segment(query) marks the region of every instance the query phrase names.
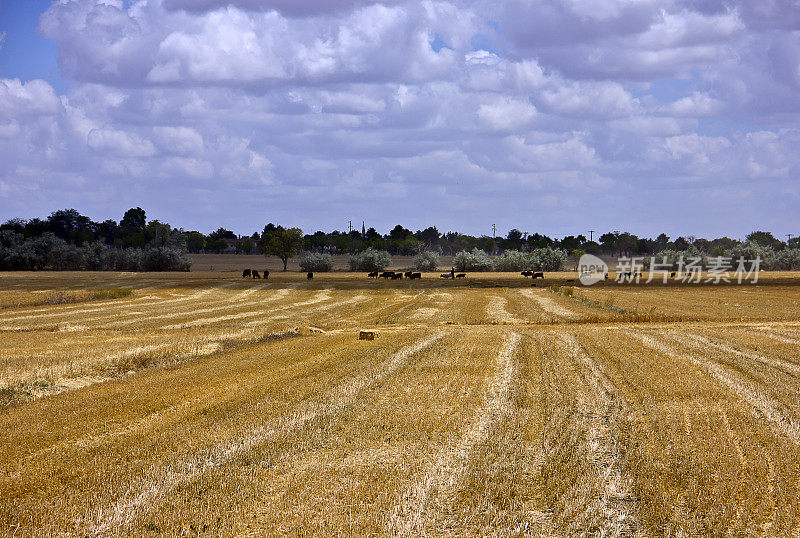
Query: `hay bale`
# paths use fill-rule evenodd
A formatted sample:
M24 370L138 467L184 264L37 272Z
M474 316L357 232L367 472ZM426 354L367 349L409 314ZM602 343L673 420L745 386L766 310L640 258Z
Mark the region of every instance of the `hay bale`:
M377 337L378 333L375 331L366 331L362 330L359 334L359 340L373 340Z

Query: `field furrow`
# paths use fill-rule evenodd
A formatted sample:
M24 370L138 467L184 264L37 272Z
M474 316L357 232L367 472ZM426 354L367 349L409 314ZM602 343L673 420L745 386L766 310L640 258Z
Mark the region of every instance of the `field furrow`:
M531 300L533 305L535 305L548 316L552 320L576 320L579 316L577 313L559 303L555 298L551 296L547 290L522 290L520 293L525 297Z
M745 287L632 286L603 281L590 288L577 286L569 274L540 284L515 274L468 274L466 278L386 281L340 272L306 275L280 271L267 281L240 279L240 269L226 273L148 274L14 273L0 283L0 535L37 536L69 535L626 536L786 536L800 532L800 324L798 288L788 280ZM117 295L90 295L91 290L130 289Z
M800 422L788 408L770 395L766 387L762 388L749 381L733 370L703 357L696 353L680 353L667 343L658 340L648 335L639 333L634 335L641 340L643 344L669 357L690 362L701 368L744 401L748 403L757 414L767 420L776 432L786 437L795 444L800 446Z
M502 347L497 355L497 372L487 387L484 406L477 410L476 416L459 437L436 455L404 495L400 503L395 507L391 520L391 533L402 536L413 536L426 533L427 526L437 527L441 518L441 514L449 503L447 497L453 495L454 486L463 475L469 458L475 447L488 439L494 425L508 414L510 406L509 393L513 379L516 375L515 358L520 338L518 333L511 332L503 335ZM435 501L430 500L432 496L438 497Z

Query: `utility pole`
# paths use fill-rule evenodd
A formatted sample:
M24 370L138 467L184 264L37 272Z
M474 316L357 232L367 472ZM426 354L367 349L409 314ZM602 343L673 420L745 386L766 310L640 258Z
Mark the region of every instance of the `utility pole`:
M352 222L350 219L349 224L349 232L352 232Z
M494 224L492 224L493 232L493 239L497 238L496 237L496 225Z
M594 230L589 230L590 234L590 242L593 241L593 233L596 231Z

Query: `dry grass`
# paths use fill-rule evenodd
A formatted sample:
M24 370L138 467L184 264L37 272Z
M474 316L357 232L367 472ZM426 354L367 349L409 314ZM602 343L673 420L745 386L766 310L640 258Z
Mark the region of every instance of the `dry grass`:
M0 297L86 296L99 290L133 290L117 298L113 292L85 301L34 302L0 310L0 469L0 533L32 536L145 534L272 535L697 535L788 535L800 531L797 478L800 472L800 311L792 309L800 297L800 286L781 277L758 287L712 288L685 286L569 288L564 274L554 290L533 287L513 275L473 275L466 281L371 281L360 275L328 274L309 283L296 274L278 275L267 282L214 274L54 274L3 274ZM357 340L361 328L378 332L375 341ZM725 304L731 302L744 306L731 315Z

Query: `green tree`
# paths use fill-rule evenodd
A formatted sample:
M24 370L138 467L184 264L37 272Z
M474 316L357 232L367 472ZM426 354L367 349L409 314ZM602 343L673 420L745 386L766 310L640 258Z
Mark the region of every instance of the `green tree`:
M241 246L241 250L246 254L251 254L255 246L255 244L252 238L248 237L242 241Z
M70 240L79 246L84 242L88 242L93 238L92 223L89 217L84 216L74 209L66 209L53 212L47 219L49 230L58 237L65 240Z
M127 210L119 224L119 235L114 242L117 246L124 247L144 247L146 242L145 232L146 222L146 213L142 208L138 207Z
M685 238L681 237L679 237L674 241L674 246L675 250L680 251L685 251L691 246L689 242Z
M608 253L613 254L616 248L616 242L618 233L607 232L599 237L599 241L603 248L604 252Z
M303 234L300 228L292 228L284 229L281 225L269 230L265 227L264 233L261 239L261 250L264 255L274 255L280 258L283 264L285 272L287 269L288 259L296 255L303 242Z
M209 238L214 240L223 239L236 239L236 234L232 231L221 227L209 234Z
M205 236L201 233L197 231L191 231L186 233L186 237L187 249L192 253L198 253L205 248L206 244L206 240Z
M751 241L765 247L769 247L775 250L780 250L784 246L783 242L773 236L772 232L760 231L754 231L746 237L747 241Z
M409 236L413 235L412 231L403 227L402 225L398 224L389 232L389 235L392 240L398 240L407 238Z
M419 240L423 242L425 246L429 248L439 243L439 239L441 235L438 230L434 225L423 230L415 232L415 237Z
M145 228L146 222L146 213L141 207L135 207L137 208L132 208L125 212L123 218L120 222L120 227L136 231L141 231Z

